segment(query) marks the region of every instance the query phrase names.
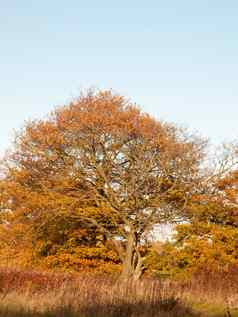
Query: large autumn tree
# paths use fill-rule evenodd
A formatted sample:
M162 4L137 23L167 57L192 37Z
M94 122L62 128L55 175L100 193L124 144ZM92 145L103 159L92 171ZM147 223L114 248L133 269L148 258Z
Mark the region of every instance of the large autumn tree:
M107 91L81 95L78 99L68 105L58 108L44 120L38 120L27 123L16 139L14 151L5 161L5 177L2 184L1 199L4 230L13 223L30 225L33 235L39 237L48 232L47 227L59 218L65 217L65 227L69 223L80 223L81 227L95 230L103 236L102 241L108 241L117 253L122 265L122 278L138 278L143 270L143 247L148 235L156 224L168 221L174 221L182 218L188 202L199 182L199 174L200 163L203 156L204 142L171 124L161 122L142 112L139 108L123 97ZM59 235L58 239L64 239L56 229L53 235Z

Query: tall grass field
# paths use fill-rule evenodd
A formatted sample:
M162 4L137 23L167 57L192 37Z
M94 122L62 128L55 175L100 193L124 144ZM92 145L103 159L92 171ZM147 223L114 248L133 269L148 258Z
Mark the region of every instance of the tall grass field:
M136 282L122 282L115 277L87 275L73 275L45 273L1 269L0 274L0 317L6 317L98 317L152 317L156 316L165 317L189 317L202 316L225 317L238 316L238 284L234 274L232 280L227 276L216 277L205 273L195 277L189 281L182 280L174 281L148 277Z

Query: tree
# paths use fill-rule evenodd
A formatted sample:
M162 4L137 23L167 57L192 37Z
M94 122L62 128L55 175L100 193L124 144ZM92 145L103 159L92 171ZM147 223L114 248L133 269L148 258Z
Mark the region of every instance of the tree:
M109 242L106 242L103 234L96 228L87 226L83 220L76 216L78 211L68 212L68 208L73 208L73 204L80 205L81 210L83 208L84 216L90 216L104 224L108 228L112 231L115 230L110 222L106 213L94 206L90 205L90 201L86 202L80 202L77 198L67 196L67 183L62 180L61 187L61 193L53 192L47 188L43 189L41 186L38 190L30 190L26 183L29 177L20 170L14 172L14 176L9 173L7 177L0 183L0 188L2 207L0 231L0 265L26 268L59 269L65 271L86 271L101 273L106 273L117 272L120 268L118 256L112 249ZM38 185L42 185L44 179L41 179Z
M156 224L181 218L191 195L198 182L200 163L203 157L204 142L171 124L157 121L121 96L115 95L111 91L82 94L79 99L63 107L57 108L47 119L29 122L17 137L14 153L8 158L4 189L4 209L35 225L35 230L40 231L44 222L49 216L53 217L61 212L65 213L76 221L82 221L86 227L98 230L114 247L122 263L122 278L138 278L143 271L143 247L148 235ZM90 208L95 209L91 214Z
M200 187L199 191L195 192L187 207L187 222L177 226L173 241L164 245L160 249L162 257L159 255L155 247L152 255L153 265L158 272L164 269L172 273L200 270L205 267L211 271L220 270L226 270L229 265L238 265L238 188L237 153L237 149L232 149L232 153L225 158L219 160L221 164L220 168L215 169L219 173L210 173L210 177L206 179L203 187ZM160 258L160 262L158 265L158 258ZM228 159L229 157L233 160Z

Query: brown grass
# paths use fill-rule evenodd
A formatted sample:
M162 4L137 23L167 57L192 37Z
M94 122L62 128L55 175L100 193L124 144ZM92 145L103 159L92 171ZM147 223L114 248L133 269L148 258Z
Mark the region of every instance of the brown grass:
M163 283L159 280L145 279L135 283L121 283L113 277L93 276L81 275L77 276L43 273L2 270L0 273L0 316L26 316L30 317L37 316L55 316L59 317L63 316L72 317L76 316L85 317L109 317L146 316L180 317L185 314L191 316L191 312L179 299L179 295L175 293L168 283Z
M158 279L146 278L138 282L121 283L114 277L83 275L70 275L11 270L0 270L0 317L9 317L85 317L176 317L209 316L220 317L237 316L235 312L238 296L238 274L233 273L233 281L226 273L225 277L219 274L219 278L210 272L201 272L189 281L162 281Z

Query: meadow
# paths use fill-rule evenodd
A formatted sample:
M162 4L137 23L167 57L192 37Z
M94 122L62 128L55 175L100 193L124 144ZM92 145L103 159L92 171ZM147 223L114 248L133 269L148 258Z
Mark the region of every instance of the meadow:
M231 280L229 276L213 276L207 273L201 274L189 280L170 281L169 279L163 280L156 278L146 277L136 282L120 282L116 277L89 275L85 274L75 275L67 274L12 270L2 269L0 273L0 316L5 317L85 317L153 317L157 316L166 317L191 317L195 316L208 317L233 317L238 316L236 305L238 297L236 275Z

